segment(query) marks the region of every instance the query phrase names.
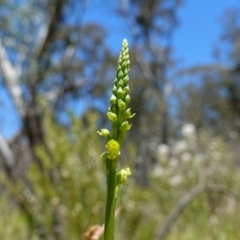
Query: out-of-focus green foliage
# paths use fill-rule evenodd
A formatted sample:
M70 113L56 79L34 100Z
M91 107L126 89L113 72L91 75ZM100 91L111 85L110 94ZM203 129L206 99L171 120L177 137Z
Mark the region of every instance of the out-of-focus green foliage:
M108 99L107 92L112 80L115 55L109 47L107 33L115 34L114 29L83 21L85 10L91 1L47 1L43 0L35 1L30 0L22 1L0 1L3 7L0 15L1 37L1 51L5 50L6 55L1 62L1 79L9 93L19 114L22 127L21 135L11 147L19 163L28 155L29 164L23 178L15 178L15 174L0 172L0 182L2 190L0 201L0 239L6 240L71 239L82 239L82 235L91 225L103 223L105 183L104 170L100 157L104 144L96 132L105 120L104 115L88 110L92 108L102 111L106 107ZM173 225L168 236L168 240L203 239L240 239L239 213L239 167L239 135L240 131L239 114L240 105L239 78L240 24L238 11L230 12L224 30L223 40L227 41L227 49L221 50L227 64L212 66L196 66L184 72L194 85L182 84L181 77L177 76L174 85L170 76L175 76L174 62L171 50L172 38L177 22L177 11L181 1L157 0L142 1L130 0L128 5L125 1L113 2L117 15L130 27L131 43L130 53L131 63L131 109L138 114L133 120L133 126L120 160L121 167L125 167L124 159L128 160L133 173L122 192L119 201L121 217L117 218L116 239L138 240L155 239L157 233L180 198L193 189L201 177L206 183L224 186L225 191L204 192L188 205ZM179 126L187 122L193 123L199 131L191 131L192 127L184 129L182 139L178 141ZM59 125L58 118L63 112L72 125L66 128ZM73 109L74 113L79 112L79 108L87 111L81 119L66 114L67 110ZM38 100L43 95L51 109L45 110ZM18 151L25 139L28 146L23 153ZM11 69L4 67L4 60L12 65ZM11 167L12 173L18 167L18 163ZM22 100L24 109L20 109L19 104ZM27 165L23 160L21 171ZM159 142L170 144L157 146ZM9 115L4 112L4 118L8 119Z
M81 234L85 231L89 224L100 223L104 220L102 214L104 207L102 191L105 187L104 171L99 155L102 146L100 142L94 126L97 119L96 115L93 113L87 118L89 127L83 126L83 123L76 119L72 118L72 127L66 131L63 127L57 126L56 122L49 116L45 121L46 131L46 147L40 147L35 150L36 154L43 164L40 168L37 162L32 163L26 173L26 177L30 183L28 187L21 180L16 183L8 183L16 194L21 195L24 200L24 204L26 204L34 219L30 218L29 226L33 228L27 231L32 231L34 236L40 233L44 236L49 236L51 235L61 237L55 239L80 239ZM18 225L14 218L19 218L19 213L14 213L9 216L13 216L13 222ZM2 239L6 239L6 237L0 237ZM27 218L25 224L27 224Z
M202 130L197 133L192 125L187 124L183 128L183 138L175 143L170 147L166 145L160 145L157 150L156 155L158 161L149 173L151 180L150 188L144 190L135 187L133 192L131 186L128 187L129 195L125 195L122 200L122 204L126 207L125 215L121 217L120 225L124 230L124 235L120 235L119 239L155 239L156 227L164 225L166 218L177 202L182 196L196 186L199 177L204 177L206 184L218 184L226 187L227 191L225 193L213 192L208 192L204 193L195 199L185 210L174 225L168 239L238 239L240 235L238 228L237 217L240 210L239 199L227 192L229 190L239 194L239 190L238 183L240 179L239 171L234 166L232 153L228 150L228 146L223 139L212 136L209 132Z
M90 111L85 114L84 121L71 117L72 121L71 127L65 128L56 124L50 113L47 111L45 121L46 147L40 146L34 151L43 164L42 171L37 162L33 162L26 171L24 180L17 180L12 184L1 174L1 181L5 186L6 193L0 200L0 239L49 239L82 239L82 234L91 226L97 224L101 225L103 221L105 183L104 170L100 157L101 150L104 146L96 131L99 117L97 113ZM199 174L204 176L207 183L219 184L225 186L229 191L238 192L240 176L239 171L234 167L232 154L228 149L227 143L203 130L196 133L192 125L186 125L183 129L183 138L169 146L161 145L155 150L157 162L149 172L151 184L145 189L139 187L134 183L134 178L130 178L119 199L120 217L116 219L116 239L145 240L155 238L158 227L164 224L168 215L179 199L182 196L197 184ZM168 239L239 239L240 235L238 217L240 213L240 206L237 197L227 192L205 192L189 204L173 226ZM136 152L134 143L129 143L127 148L129 152L130 161L133 165ZM20 207L19 201L25 205L29 212Z

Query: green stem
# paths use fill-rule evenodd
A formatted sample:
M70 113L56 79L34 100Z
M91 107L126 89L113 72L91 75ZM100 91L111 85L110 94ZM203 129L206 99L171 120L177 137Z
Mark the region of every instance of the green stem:
M116 189L116 159L114 160L108 159L107 173L107 196L105 214L105 223L104 240L114 240L114 228L115 212L115 208L117 197L115 193Z

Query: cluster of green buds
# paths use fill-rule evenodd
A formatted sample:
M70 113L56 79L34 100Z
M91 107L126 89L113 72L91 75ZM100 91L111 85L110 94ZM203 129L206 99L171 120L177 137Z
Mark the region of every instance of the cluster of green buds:
M107 138L108 143L107 143L106 147L109 151L102 155L103 158L114 159L120 154L120 146L124 138L127 131L132 127L127 120L135 115L131 113L131 109L128 106L130 101L129 90L129 78L128 74L130 70L130 63L128 49L128 44L126 39L123 40L122 49L119 58L118 62L118 66L117 73L112 91L112 95L110 99L110 107L108 108L107 117L111 121L112 125L112 134L106 129L101 129L98 133L103 136Z
M108 129L101 129L98 133L107 139L107 143L106 145L107 151L102 154L102 159L104 163L106 168L107 184L107 196L105 216L105 221L104 240L114 240L114 224L115 206L117 199L120 186L125 183L127 179L131 174L130 168L125 168L121 170L117 173L116 171L118 162L118 157L120 154L120 150L122 143L127 131L132 127L127 120L135 115L131 113L131 109L128 106L130 101L129 90L129 78L128 74L130 69L130 63L128 49L128 45L127 40L123 40L122 49L119 57L118 64L117 72L112 91L112 95L110 99L110 106L108 109L107 116L111 123L112 127L111 134Z

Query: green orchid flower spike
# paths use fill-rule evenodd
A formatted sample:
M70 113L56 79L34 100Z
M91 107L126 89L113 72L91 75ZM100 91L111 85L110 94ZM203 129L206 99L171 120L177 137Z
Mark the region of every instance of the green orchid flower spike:
M124 39L122 45L122 49L119 57L118 64L117 72L112 91L112 95L110 98L110 106L108 109L107 116L111 123L112 127L112 132L106 129L102 129L97 132L108 140L106 145L107 151L103 153L101 157L104 163L106 168L107 186L106 207L105 212L105 221L104 240L114 240L114 227L115 209L119 188L123 184L127 181L127 177L131 175L131 172L129 168L122 169L117 173L118 158L120 154L121 145L126 135L127 131L131 129L131 124L129 124L128 119L132 118L136 114L132 114L130 108L128 108L131 99L129 93L129 79L130 63L128 49L128 43L126 39Z

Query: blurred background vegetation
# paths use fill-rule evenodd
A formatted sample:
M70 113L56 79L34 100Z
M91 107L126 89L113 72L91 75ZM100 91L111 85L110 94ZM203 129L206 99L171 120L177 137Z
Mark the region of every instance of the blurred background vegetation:
M14 135L7 137L0 132L0 184L1 188L0 203L0 239L7 240L43 239L48 240L83 239L83 235L92 225L102 225L104 220L105 187L105 173L100 158L105 144L95 131L108 126L106 115L122 39L109 43L107 36L112 30L111 20L105 19L105 25L97 21L88 22L84 20L93 1L59 0L0 0L0 89L7 92L7 97L0 102L1 124L8 121L10 114L3 105L7 102L12 103L19 126ZM133 175L129 180L126 187L121 190L116 229L116 239L139 240L154 239L158 240L193 239L240 239L240 189L239 185L240 177L240 76L240 8L229 9L222 17L222 33L217 44L213 49L216 60L214 64L197 65L187 68L178 68L180 60L175 57L172 45L173 34L181 23L177 17L179 9L184 6L184 2L177 0L123 0L119 1L97 1L96 7L107 8L120 24L125 26L130 46L131 69L130 88L132 112L137 113L132 122L133 126L121 154L120 165L131 168Z

